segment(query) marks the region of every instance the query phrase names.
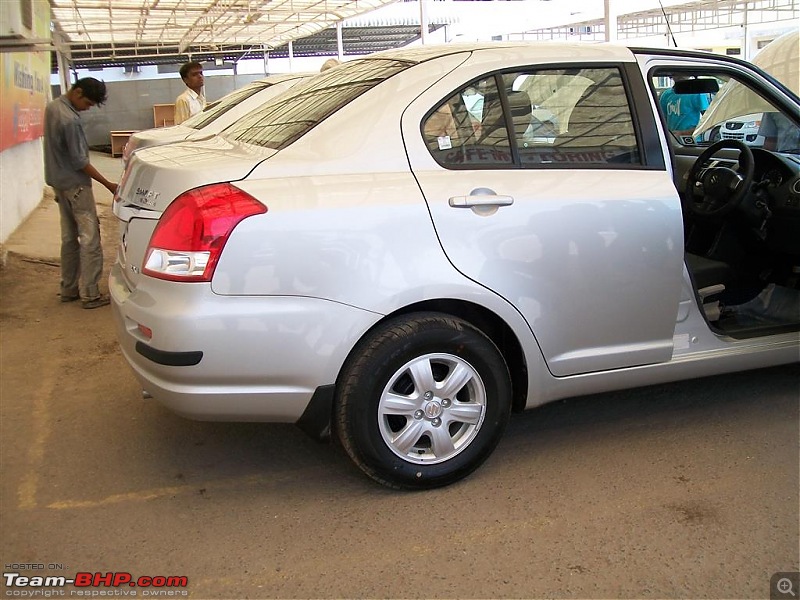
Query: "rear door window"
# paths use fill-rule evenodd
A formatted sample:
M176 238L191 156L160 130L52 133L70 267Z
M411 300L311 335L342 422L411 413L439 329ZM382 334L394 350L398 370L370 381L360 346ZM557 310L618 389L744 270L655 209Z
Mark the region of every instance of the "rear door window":
M423 122L422 129L427 146L438 163L448 168L474 168L567 166L571 168L608 166L641 165L642 161L623 79L616 67L588 67L564 69L535 69L497 74L469 84L438 105Z

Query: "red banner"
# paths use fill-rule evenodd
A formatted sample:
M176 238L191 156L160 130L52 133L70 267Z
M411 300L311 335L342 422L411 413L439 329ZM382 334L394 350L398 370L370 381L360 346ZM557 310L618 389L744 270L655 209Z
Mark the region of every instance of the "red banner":
M49 56L47 52L29 53L15 53L0 54L3 77L0 92L0 151L20 143L40 138L43 134L43 119L49 85Z

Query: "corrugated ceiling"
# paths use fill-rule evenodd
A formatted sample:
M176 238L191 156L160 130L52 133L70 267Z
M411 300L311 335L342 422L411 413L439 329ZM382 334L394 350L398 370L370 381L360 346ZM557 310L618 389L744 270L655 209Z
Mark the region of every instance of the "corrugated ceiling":
M109 58L118 52L124 55L189 54L218 51L225 48L280 47L292 41L316 34L345 19L371 11L396 0L50 0L53 23L61 49L74 51L98 48Z
M53 41L74 67L138 64L177 63L187 59L235 61L246 55L258 56L267 49L271 56L286 56L288 42L292 42L294 53L301 56L337 54L338 44L334 26L341 22L344 54L363 54L404 45L420 37L420 3L395 0L49 0L54 30ZM499 22L523 34L525 39L547 39L580 32L581 41L603 40L602 1L584 0L482 2L465 0L454 2L427 2L428 31L459 21L478 23L502 32ZM636 7L618 17L619 38L666 33L667 22L674 33L721 27L798 19L798 0L717 0L711 1L660 0L666 8L653 9L651 0L626 1Z

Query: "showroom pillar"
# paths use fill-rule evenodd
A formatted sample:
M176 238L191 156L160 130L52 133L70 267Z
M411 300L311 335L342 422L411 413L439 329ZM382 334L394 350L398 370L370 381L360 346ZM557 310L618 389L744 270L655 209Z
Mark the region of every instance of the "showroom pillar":
M63 36L57 31L52 33L51 38L56 54L60 88L62 94L67 92L70 86L69 73L70 69L68 60L70 51L68 45L64 43Z
M748 28L748 3L745 3L743 10L742 24L743 29L742 38L742 51L741 58L747 60L751 60L750 51L751 43Z
M420 8L420 20L421 38L421 42L424 46L427 42L428 30L427 5L427 0L420 0L419 4Z
M342 23L340 20L336 25L337 49L337 56L340 63L343 59L343 50L342 27Z
M605 42L615 42L618 38L617 34L618 24L617 16L618 17L616 2L613 0L604 0L604 15L605 37Z

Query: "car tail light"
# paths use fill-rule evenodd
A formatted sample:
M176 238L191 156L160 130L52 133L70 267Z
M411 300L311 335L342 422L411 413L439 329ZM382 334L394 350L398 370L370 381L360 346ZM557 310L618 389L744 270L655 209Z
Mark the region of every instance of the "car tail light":
M193 189L177 197L164 212L150 239L146 254L143 273L153 277L172 281L203 282L210 281L220 255L227 240L236 225L249 216L266 213L267 208L247 193L227 182Z
M133 136L131 136L125 145L123 149L122 158L122 162L125 166L134 150L138 147L138 143L137 139Z

